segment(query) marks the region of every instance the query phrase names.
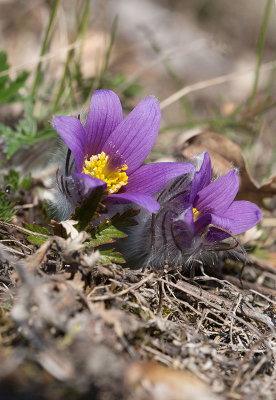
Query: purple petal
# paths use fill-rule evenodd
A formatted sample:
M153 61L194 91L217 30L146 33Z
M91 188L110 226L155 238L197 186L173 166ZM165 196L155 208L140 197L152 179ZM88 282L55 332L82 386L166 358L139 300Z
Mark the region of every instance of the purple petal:
M117 194L112 194L108 196L107 201L112 203L115 204L122 204L135 203L148 210L149 212L154 213L158 211L160 207L159 203L152 197L151 196L140 193L119 193Z
M123 162L127 164L128 168L127 173L129 175L133 173L143 162L149 153L157 137L160 124L161 115L158 101L154 98L149 97L142 100L135 108L118 126L109 137L104 145L102 150L111 157L117 157L118 154L122 156Z
M186 223L190 226L192 231L194 231L194 220L193 211L192 207L190 207L183 213L183 217Z
M206 214L198 219L195 223L195 233L203 233L209 224L215 225L224 229L230 232L235 235L246 231L254 226L261 220L262 216L261 210L254 204L250 202L246 201L234 201L223 215L224 217L213 214ZM210 228L210 233L207 238L208 241L220 241L230 236L225 232L216 228Z
M218 226L222 228L231 232L231 229L232 221L230 218L226 218L218 216L214 214L208 213L210 214L206 214L201 217L196 221L195 222L195 233L200 232L206 229L209 224L217 225Z
M205 235L206 241L211 242L215 242L223 240L231 236L224 231L217 228L210 227L208 231L207 230L208 225L212 224L224 229L232 233L231 230L232 220L228 218L220 217L216 215L212 214L206 214L199 218L195 223L195 233L198 235Z
M97 178L92 177L89 175L81 173L72 173L72 174L69 178L73 179L72 180L71 190L69 186L69 192L76 203L80 204L82 201L89 197L89 196L92 192L94 190L98 187L102 187L104 191L107 187L107 183Z
M91 98L91 102L85 126L85 129L87 137L87 144L86 153L89 157L101 153L103 145L114 130L123 120L123 114L121 104L118 96L113 92L109 90L96 90Z
M84 154L86 146L86 135L83 127L81 123L78 119L71 116L64 116L59 117L54 117L53 124L55 129L64 141L70 150L71 150L75 160L77 171L81 172L83 168Z
M201 163L197 171L196 173L195 171L194 177L192 183L190 195L190 202L192 203L194 200L198 192L210 184L212 176L211 164L211 160L209 154L206 152L196 157L196 161L200 163L201 161Z
M166 162L161 163L157 163L145 165L137 169L134 173L129 176L127 186L126 184L125 192L136 192L143 193L148 195L152 195L158 192L168 181L181 175L189 173L193 171L194 167L192 164L188 163Z
M223 215L233 201L238 191L239 185L239 179L237 174L235 170L232 170L225 175L213 182L209 185L200 190L197 195L194 202L194 207L201 213L211 213L219 215Z
M174 239L179 247L184 251L186 249L190 248L194 234L193 213L192 209L190 208L189 208L173 221L172 226L173 235Z
M244 232L248 230L254 226L260 221L262 217L262 213L260 209L254 204L248 201L234 201L230 206L226 212L224 213L224 217L231 219L231 227L228 229L234 234L238 234Z

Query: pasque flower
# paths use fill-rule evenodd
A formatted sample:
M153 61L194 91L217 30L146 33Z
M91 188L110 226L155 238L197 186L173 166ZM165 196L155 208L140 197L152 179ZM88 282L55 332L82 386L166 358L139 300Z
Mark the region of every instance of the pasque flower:
M58 186L62 194L71 205L65 212L60 212L63 218L68 218L76 205L80 204L97 186L102 186L108 190L107 202L118 203L135 203L151 212L155 212L160 208L157 200L152 196L162 188L166 182L175 177L194 170L190 163L177 163L169 162L141 165L149 153L157 137L161 119L158 101L152 97L144 98L124 120L119 98L114 92L107 90L98 90L93 93L90 107L85 125L83 126L79 119L71 116L60 116L54 118L53 123L56 130L72 153L74 159L73 163L67 158L64 170L57 173ZM64 207L64 202L60 200L58 208Z
M251 228L259 222L262 217L261 210L254 204L248 201L234 201L239 188L239 179L237 171L233 169L225 175L212 182L211 158L207 152L197 157L197 167L190 185L189 192L181 195L176 199L182 206L184 210L179 219L186 223L189 228L191 237L195 235L200 235L205 231L207 235L206 237L208 242L217 242L229 237L228 231L234 235L244 232ZM207 234L206 227L210 227Z
M137 218L138 226L127 228L128 237L118 242L118 248L123 254L129 266L133 268L139 268L148 265L158 268L163 268L165 264L174 267L180 265L187 267L192 265L194 260L203 261L216 256L216 251L225 248L217 244L230 236L244 232L258 223L262 216L260 209L253 203L246 201L234 201L239 187L239 178L235 169L212 182L211 160L207 152L195 157L195 170L189 173L171 180L155 196L160 204L160 208L154 215L142 209Z

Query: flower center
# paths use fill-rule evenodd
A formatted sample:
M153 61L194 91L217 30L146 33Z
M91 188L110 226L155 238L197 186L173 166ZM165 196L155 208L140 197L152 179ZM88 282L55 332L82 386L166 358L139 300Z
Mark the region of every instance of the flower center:
M107 189L109 194L116 193L122 186L126 185L128 181L128 177L126 173L121 171L127 170L127 165L125 164L120 168L112 169L109 165L109 156L103 152L99 154L91 156L90 159L85 160L83 169L83 173L102 180L107 183Z
M193 216L194 222L200 217L199 212L196 208L193 208Z

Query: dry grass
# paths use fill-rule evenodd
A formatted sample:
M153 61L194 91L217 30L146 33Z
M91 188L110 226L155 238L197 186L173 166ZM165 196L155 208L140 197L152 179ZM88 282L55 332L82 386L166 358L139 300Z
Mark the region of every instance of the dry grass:
M94 254L86 254L76 242L72 252L72 241L53 236L38 249L27 247L22 244L22 233L6 226L1 228L1 232L11 239L17 235L18 241L7 251L6 243L2 241L0 252L1 272L1 329L2 341L0 378L2 387L17 400L23 394L37 393L40 399L64 398L88 398L103 399L179 399L194 379L199 395L193 391L185 395L187 399L212 398L236 399L267 399L275 397L275 336L276 274L273 267L256 263L246 267L242 284L231 274L226 276L227 265L223 263L223 280L205 275L195 277L192 282L178 271L167 271L165 265L162 273L149 270L143 271L132 271L117 265L99 265ZM155 389L164 384L168 391L164 397ZM169 368L164 370L152 362L153 360Z

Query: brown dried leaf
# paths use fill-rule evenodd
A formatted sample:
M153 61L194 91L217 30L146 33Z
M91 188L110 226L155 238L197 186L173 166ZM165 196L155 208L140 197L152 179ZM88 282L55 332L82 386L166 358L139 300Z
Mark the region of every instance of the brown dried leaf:
M150 395L149 399L156 400L217 400L218 398L215 394L211 392L210 388L194 375L187 371L174 370L153 362L143 363L137 363L130 364L126 371L125 381L127 385L135 388L135 392L141 393L145 389Z
M99 312L106 323L114 327L114 331L115 331L118 337L122 337L124 335L137 330L138 328L142 326L142 322L141 324L138 319L136 319L134 315L128 315L124 312L121 310L116 310L112 309L114 310L99 310Z
M89 238L89 234L84 231L82 231L77 233L79 234L73 240L70 236L65 242L64 240L64 245L63 252L64 260L70 261L74 252L79 250L84 247L83 243Z
M259 206L264 208L268 208L263 203L263 199L273 197L276 193L276 176L272 177L268 182L260 186L254 181L249 171L247 163L240 147L227 138L211 131L207 130L190 138L183 143L181 150L181 154L186 158L190 159L195 155L199 154L204 151L208 152L212 161L212 167L214 175L222 175L234 168L238 168L240 181L240 186L237 199L247 200L253 202Z
M79 223L77 221L70 219L69 220L58 222L54 220L51 220L51 227L53 228L54 232L55 235L67 239L68 235L69 236L73 239L75 239L78 235L78 230L73 226Z
M65 381L72 380L75 374L74 367L71 361L68 357L66 358L61 354L57 353L56 349L47 349L47 351L43 351L39 353L36 357L39 364L47 371L53 376L60 381Z
M81 259L81 264L82 266L86 266L91 268L92 267L96 264L100 256L100 252L97 250L95 251L94 251L89 254L87 254L83 253Z
M32 270L39 269L41 264L44 260L48 251L51 246L53 241L53 237L49 237L46 242L42 244L34 254L30 255L23 261L22 261L24 265L28 270Z

